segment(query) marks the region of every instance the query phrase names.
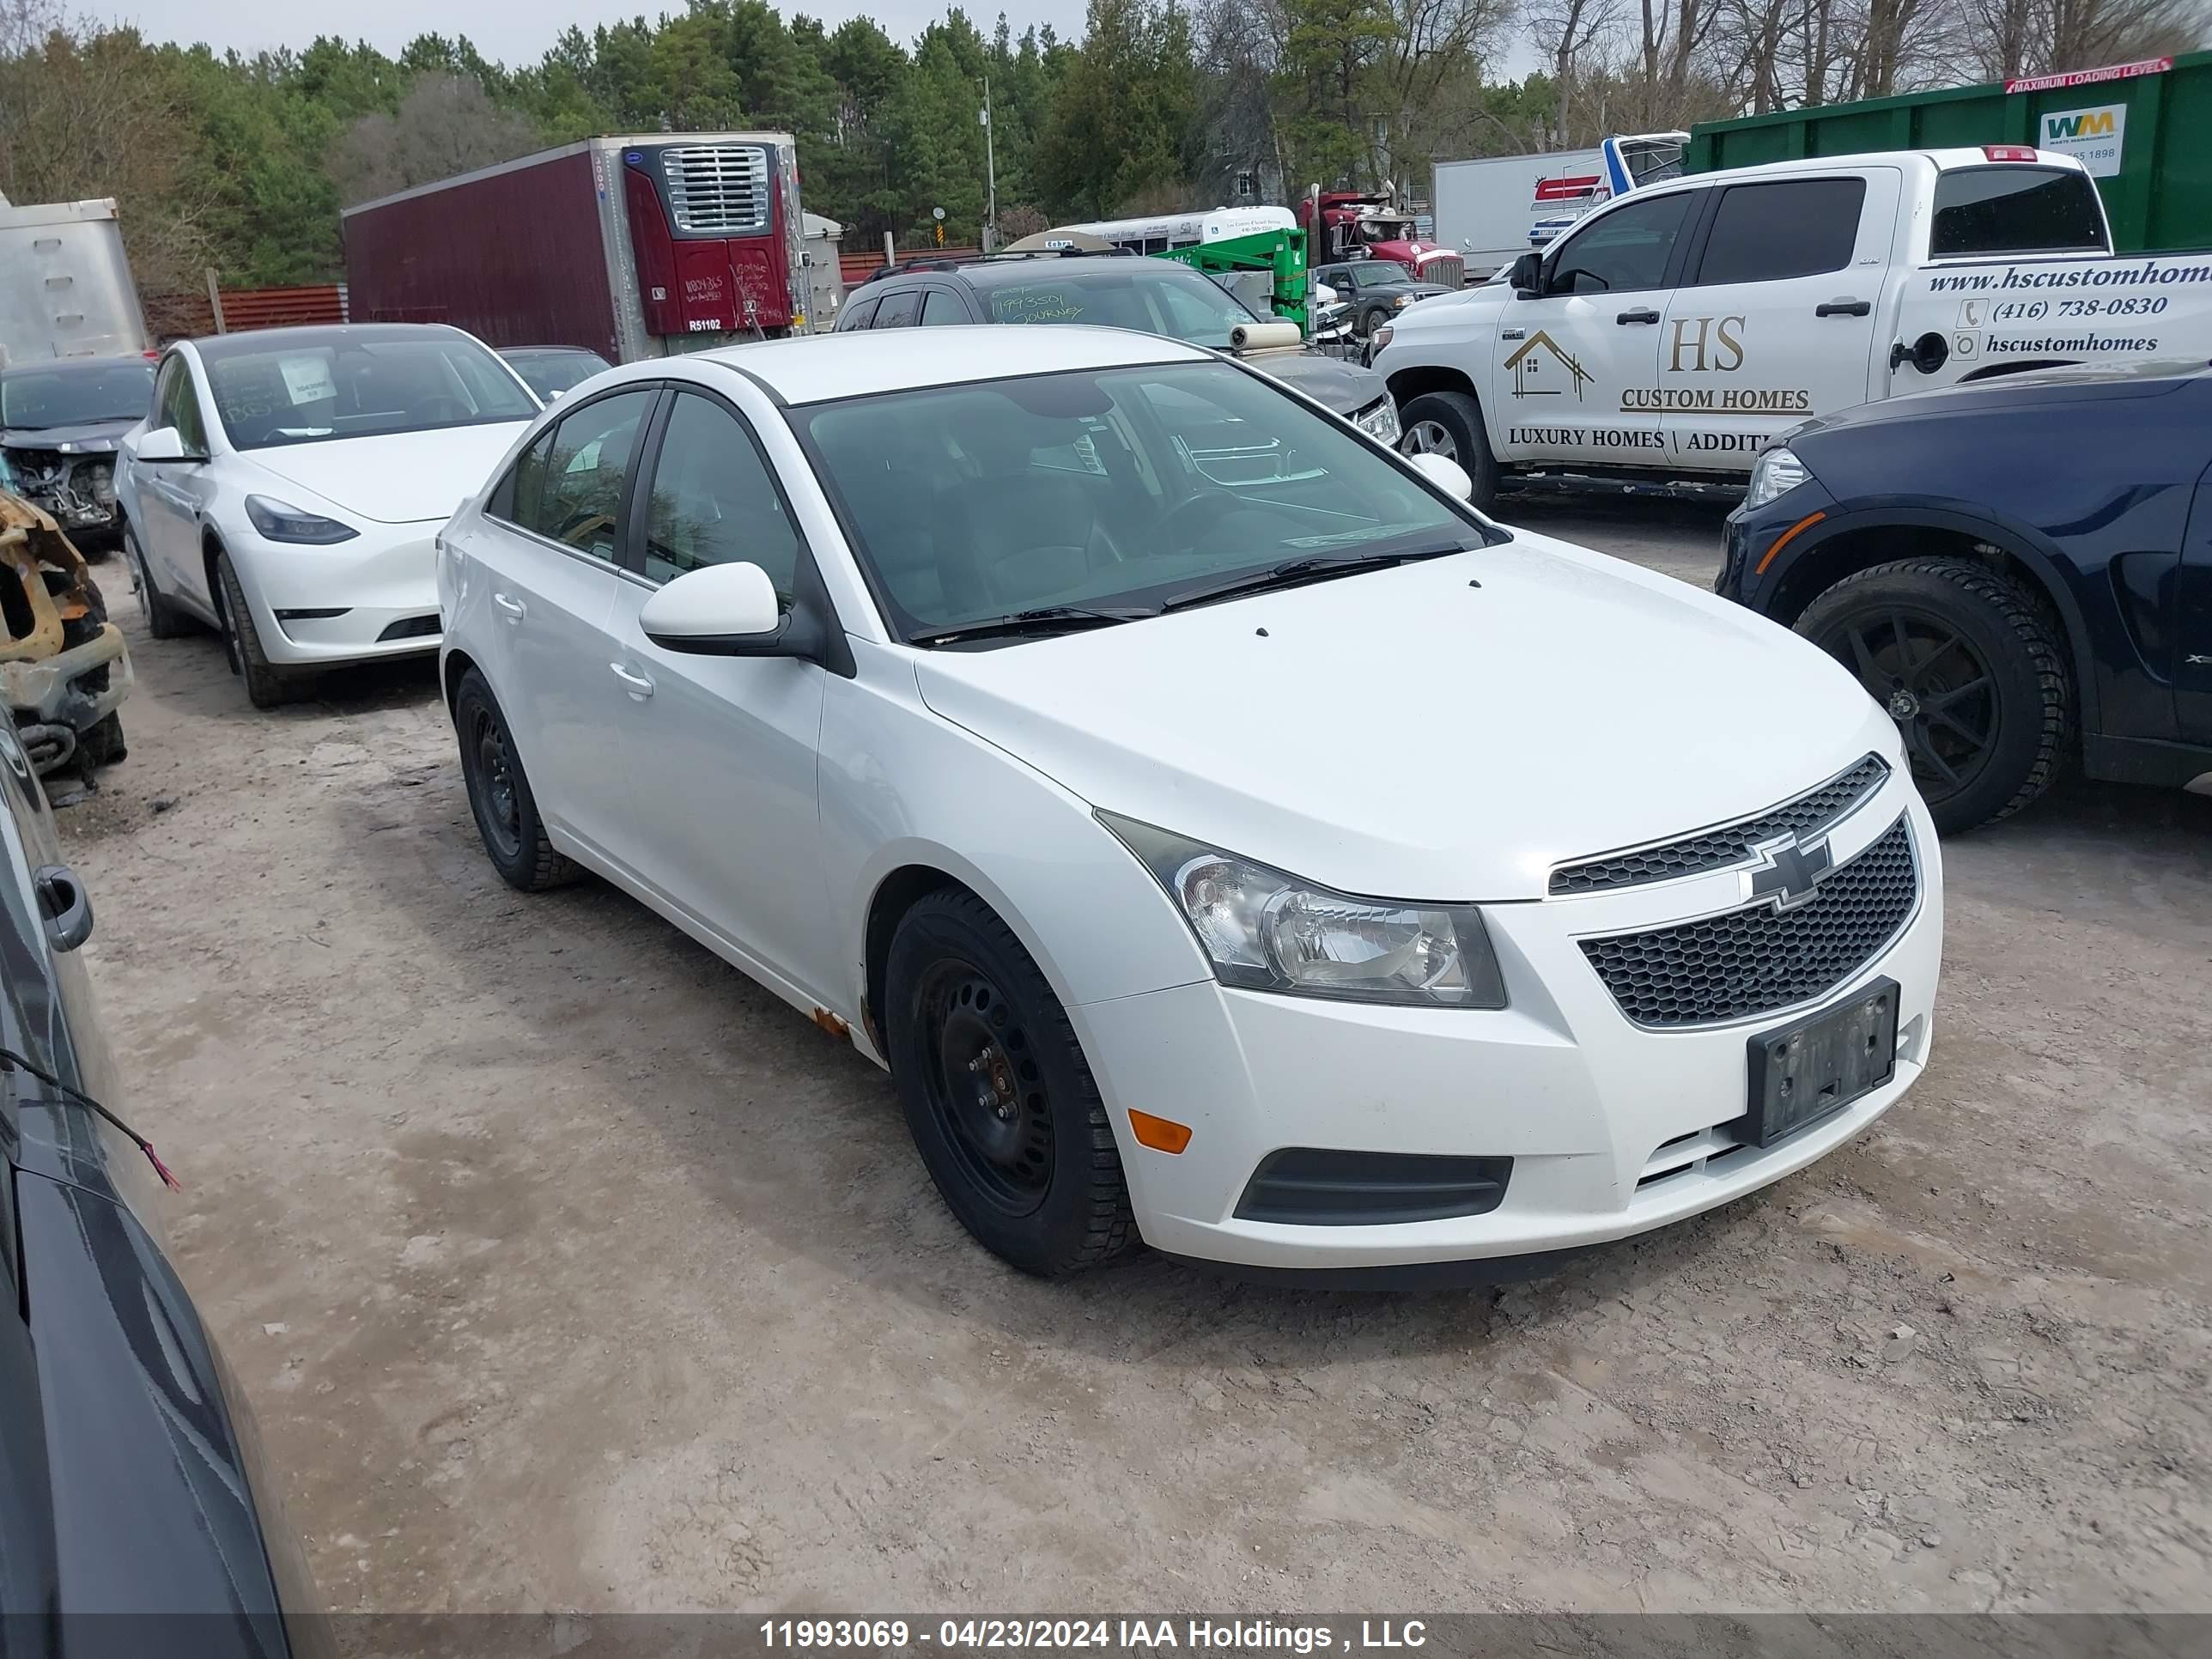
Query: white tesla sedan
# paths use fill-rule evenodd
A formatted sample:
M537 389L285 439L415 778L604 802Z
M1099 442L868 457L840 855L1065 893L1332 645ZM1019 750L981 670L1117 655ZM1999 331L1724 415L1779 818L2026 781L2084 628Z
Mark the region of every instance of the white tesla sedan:
M279 329L205 338L173 345L159 366L149 419L124 437L116 486L125 519L123 541L143 616L155 638L172 637L195 618L217 629L255 707L283 703L313 671L373 658L435 650L440 635L431 544L439 526L482 481L540 405L524 383L489 349L459 330L418 324Z
M754 345L630 366L591 380L545 416L441 538L445 675L472 809L493 862L520 889L596 871L890 1068L928 1170L961 1222L1010 1262L1047 1275L1095 1266L1133 1242L1260 1271L1343 1270L1407 1283L1496 1270L1481 1263L1635 1235L1759 1188L1839 1146L1895 1103L1927 1063L1942 933L1939 852L1890 720L1834 662L1794 635L1687 586L1476 514L1450 462L1401 458L1248 368L1162 337L1074 328L1024 332L942 328Z

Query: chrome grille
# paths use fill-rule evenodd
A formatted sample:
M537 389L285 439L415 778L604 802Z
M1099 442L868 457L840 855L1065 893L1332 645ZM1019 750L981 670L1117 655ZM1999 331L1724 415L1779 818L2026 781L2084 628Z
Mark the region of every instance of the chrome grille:
M1750 860L1759 844L1792 831L1803 840L1839 820L1885 781L1891 769L1881 757L1871 754L1836 778L1762 815L1724 827L1644 849L1608 854L1559 867L1551 875L1547 890L1553 896L1571 895L1672 879Z
M1718 1023L1776 1012L1819 997L1861 969L1893 940L1911 915L1917 896L1917 866L1906 819L1902 817L1877 841L1829 875L1808 900L1784 911L1765 902L1691 923L1581 942L1583 951L1628 1018L1642 1027L1668 1029Z
M1420 280L1455 289L1462 288L1464 282L1464 262L1455 256L1428 259L1422 264L1418 274Z
M679 230L732 234L760 231L769 227L770 206L767 152L758 146L690 146L664 149L661 157L668 185L671 212Z

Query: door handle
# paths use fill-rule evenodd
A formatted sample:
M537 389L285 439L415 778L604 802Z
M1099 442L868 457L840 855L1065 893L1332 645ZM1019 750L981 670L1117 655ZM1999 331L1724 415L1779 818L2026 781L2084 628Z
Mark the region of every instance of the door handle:
M1871 302L1860 300L1844 298L1825 302L1816 307L1815 317L1825 318L1834 316L1864 317L1870 315Z
M1617 315L1616 320L1619 325L1641 324L1647 325L1656 325L1661 320L1659 313L1656 310L1646 308L1622 312Z
M609 669L625 686L629 695L635 699L641 701L652 697L654 690L654 682L649 678L630 672L617 663L610 663Z
M33 880L42 915L44 930L51 947L58 952L73 951L86 942L94 928L93 908L82 882L66 865L52 865L38 868Z
M506 614L510 623L518 623L526 616L526 607L523 603L501 592L494 592L491 597L495 606Z

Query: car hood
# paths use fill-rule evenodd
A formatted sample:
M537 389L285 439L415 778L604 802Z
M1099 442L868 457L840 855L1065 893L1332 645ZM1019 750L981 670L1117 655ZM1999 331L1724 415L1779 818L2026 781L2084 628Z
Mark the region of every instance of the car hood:
M388 523L443 520L482 486L526 422L516 421L259 448L243 452L241 457L282 484L295 486L357 518Z
M1323 354L1296 347L1245 353L1241 361L1341 415L1351 415L1386 396L1387 386L1379 374Z
M1871 749L1895 757L1895 728L1838 664L1789 631L1698 589L1577 548L1521 532L1512 543L1399 568L1325 581L1135 623L979 651L930 651L916 665L927 705L1097 805L1356 894L1439 901L1539 899L1554 863L1691 831L1760 811L1838 772Z
M79 444L97 443L110 448L142 418L133 415L111 421L81 423L41 428L16 428L0 431L0 446L9 449L57 451L65 443Z

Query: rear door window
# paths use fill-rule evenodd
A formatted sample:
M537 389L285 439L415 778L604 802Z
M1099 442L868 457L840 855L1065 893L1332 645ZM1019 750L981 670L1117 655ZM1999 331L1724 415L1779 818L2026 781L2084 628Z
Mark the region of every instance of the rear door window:
M1855 178L1795 179L1732 186L1723 191L1707 238L1696 285L1776 281L1838 271L1850 264L1866 192L1865 179Z
M913 325L917 321L921 295L920 290L908 290L883 296L872 325L877 329Z
M858 331L870 328L877 307L877 300L872 297L848 303L838 321L836 331Z
M1946 172L1937 178L1929 252L1933 258L2106 250L2106 226L2095 186L2086 173L2043 167L1975 167Z

